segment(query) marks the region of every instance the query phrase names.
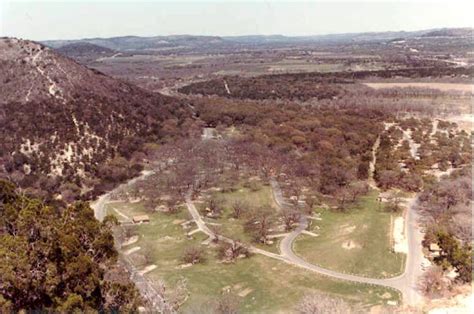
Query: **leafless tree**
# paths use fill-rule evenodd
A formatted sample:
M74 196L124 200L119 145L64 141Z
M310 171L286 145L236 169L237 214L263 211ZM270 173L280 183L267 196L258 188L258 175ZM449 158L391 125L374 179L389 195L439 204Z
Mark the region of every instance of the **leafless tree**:
M187 279L180 279L176 284L176 286L172 289L168 289L163 281L159 281L156 286L156 291L164 301L160 303L160 308L156 309L161 313L173 313L177 312L186 301L189 296L189 291L187 287Z
M248 204L240 200L235 200L237 201L233 202L232 207L233 212L232 215L233 218L238 219L242 217L248 208L249 206Z
M240 301L236 295L229 293L225 292L227 293L222 294L217 300L214 309L216 314L237 314L240 306Z
M296 209L284 208L281 212L281 218L282 218L285 225L285 231L289 231L293 229L295 224L298 223L301 217L301 213L300 211Z
M210 210L210 212L212 215L212 217L220 217L221 213L222 215L223 207L223 200L220 198L212 196L209 200L208 199L207 205Z
M183 260L185 263L189 263L194 264L201 263L205 261L204 251L200 248L195 246L190 246L192 247L187 247L184 251L183 256Z
M438 266L431 266L425 273L420 281L419 286L420 290L428 297L433 298L437 297L441 297L446 294L446 293L449 288L449 283L445 277L444 277L442 268Z
M355 202L358 197L365 194L369 191L369 187L367 183L365 182L356 182L349 186L348 191L350 197L350 201L353 202Z
M304 296L297 306L296 309L298 313L305 314L343 314L352 313L353 311L349 305L342 300L337 298L332 298L326 295L320 294L309 294Z
M267 239L269 233L269 229L270 229L273 222L273 210L269 207L260 207L255 209L249 214L249 218L245 224L244 229L253 236L255 241L265 243Z
M232 262L241 255L247 257L251 254L250 253L247 247L245 247L243 243L237 240L236 241L228 242L222 242L218 249L218 254L219 258L226 262Z

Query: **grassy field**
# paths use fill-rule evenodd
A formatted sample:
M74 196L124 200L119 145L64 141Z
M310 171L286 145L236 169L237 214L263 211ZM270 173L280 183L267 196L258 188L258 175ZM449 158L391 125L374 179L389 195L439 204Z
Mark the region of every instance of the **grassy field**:
M196 233L190 238L185 234L195 227L184 230L180 223L188 219L188 212L184 210L177 214L172 215L161 213L147 213L141 203L130 204L124 203L115 203L108 205L110 213L121 219L125 219L112 208L119 210L122 215L131 216L145 213L150 216L150 223L133 226L134 233L140 237L137 242L123 248L122 253L133 247L141 247L138 251L129 255L137 264L139 269L154 263L158 267L146 275L154 281L163 280L171 291L178 280L185 279L191 296L184 305L183 312L195 312L199 308L209 312L209 304L221 294L224 287L230 287L232 292L236 294L247 292L246 296L237 296L242 302L242 313L274 313L275 311L286 312L290 311L304 294L312 291L333 294L341 297L351 302L361 303L367 306L384 303L389 300L399 300L400 296L395 291L384 288L333 280L302 269L290 266L282 262L263 256L255 255L247 259L239 259L235 264L223 264L217 259L215 248L201 244L205 237L202 233ZM205 250L206 260L203 264L194 265L188 268L181 268L183 251L187 246L200 246Z
M232 218L232 204L237 201L241 201L247 204L251 207L269 206L275 209L275 214L277 214L277 208L273 200L271 188L270 186L258 183L258 190L252 190L241 185L237 186L233 192L226 192L214 191L207 194L210 197L214 197L222 200L223 206L223 212L220 218L216 219L212 218L205 218L205 220L210 226L215 228L220 233L225 236L233 239L237 239L246 243L251 243L252 240L249 234L245 233L243 225L245 221L245 218L237 219ZM273 245L255 244L256 246L273 252L278 253L277 243L278 241L276 238ZM196 204L203 214L205 214L206 201L202 203ZM279 233L277 230L275 233Z
M322 220L313 220L311 227L312 232L319 233L319 237L300 236L295 242L294 247L296 253L308 261L326 268L348 273L372 277L391 277L402 272L405 259L405 254L392 253L391 248L391 222L390 213L384 212L377 201L378 192L374 191L363 197L344 213L340 213L329 210L322 210L321 215Z

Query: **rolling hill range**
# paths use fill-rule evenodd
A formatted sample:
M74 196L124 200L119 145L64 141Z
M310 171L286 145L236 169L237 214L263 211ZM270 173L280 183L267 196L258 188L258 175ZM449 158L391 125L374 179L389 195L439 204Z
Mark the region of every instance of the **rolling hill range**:
M140 169L136 152L147 142L161 142L177 135L178 126L189 116L188 112L176 99L158 94L149 93L135 86L109 77L97 71L89 69L67 58L40 44L28 41L4 38L0 40L0 135L3 140L0 144L0 175L8 177L22 186L37 191L59 192L62 198L71 199L90 191L95 187L96 191L107 188L119 181L136 174Z
M411 39L435 37L472 38L472 28L443 28L441 29L433 29L414 31L366 32L368 33L351 33L301 36L267 35L218 36L170 35L172 36L154 36L150 37L132 36L126 36L106 38L90 38L71 40L48 40L42 42L46 45L53 48L59 48L67 45L81 43L87 43L119 51L138 51L142 50L149 51L174 48L192 49L231 46L230 47L250 46L267 44L278 45L291 45L297 43L301 44L318 43L347 43L380 42L388 42L395 39Z

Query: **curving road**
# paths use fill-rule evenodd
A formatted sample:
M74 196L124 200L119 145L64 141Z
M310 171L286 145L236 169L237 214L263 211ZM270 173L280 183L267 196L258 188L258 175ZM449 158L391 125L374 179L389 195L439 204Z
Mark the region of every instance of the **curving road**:
M417 305L422 301L422 297L417 288L417 280L419 276L423 274L422 263L423 255L421 242L423 238L418 222L419 216L415 209L417 198L413 198L409 200L407 214L407 222L405 226L405 230L409 243L409 253L407 256L404 273L395 277L383 279L379 279L346 274L331 270L309 263L294 253L293 248L293 244L295 240L308 226L308 220L307 216L303 215L300 220L298 227L281 240L280 245L281 259L293 265L307 269L333 278L360 283L370 284L383 286L399 290L402 293L404 302L409 305ZM273 195L276 204L281 208L289 205L284 199L280 188L276 180L272 179L270 182L272 187Z
M140 176L134 178L120 185L113 190L107 193L102 195L95 201L90 204L90 206L94 211L94 215L97 220L101 221L105 218L106 214L106 210L105 206L110 200L110 195L114 192L126 186L131 186L136 182L144 179L150 175L154 173L154 171L147 170L143 170Z
M297 228L283 238L280 243L280 254L272 253L252 246L248 249L254 253L259 254L285 262L294 266L300 267L332 278L359 283L384 286L398 290L402 293L404 303L413 306L418 304L423 300L417 288L417 280L419 276L423 274L422 264L423 256L422 247L421 243L423 238L419 224L419 215L416 210L416 206L417 198L408 199L408 205L405 229L405 233L408 239L409 252L407 256L404 273L395 277L383 279L379 279L346 274L324 268L310 263L295 254L293 250L293 244L295 240L308 226L308 216L302 215ZM185 196L185 200L187 208L199 230L212 238L228 242L232 241L232 239L216 234L208 227L193 203L191 197L192 195L191 190ZM105 205L110 199L110 192L100 197L90 206L94 209L95 217L101 221L105 216ZM271 179L270 183L272 187L273 195L275 202L280 209L289 205L284 199L282 192L278 183L275 179ZM141 173L142 175L127 182L123 185L131 185L137 181L145 178L153 172L149 171ZM203 140L208 140L212 138L210 130L206 130L203 135ZM149 289L145 289L150 294Z

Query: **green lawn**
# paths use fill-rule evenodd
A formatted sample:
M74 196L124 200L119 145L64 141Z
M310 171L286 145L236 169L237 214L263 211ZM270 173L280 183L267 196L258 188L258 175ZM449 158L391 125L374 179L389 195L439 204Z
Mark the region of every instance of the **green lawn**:
M201 233L196 233L191 240L185 234L192 229L184 230L179 222L189 218L186 209L175 215L170 215L162 213L147 213L140 204L113 203L107 207L119 209L124 215L131 216L146 213L150 216L150 223L135 226L135 231L139 236L138 242L123 248L123 252L137 245L142 248L129 256L136 261L138 256L147 256L147 262L140 265L138 269L151 263L156 264L157 268L146 275L154 281L163 280L171 291L177 281L181 279L187 280L190 297L183 307L183 312L191 312L195 309L197 304L207 304L221 294L224 287L231 286L233 293L237 294L247 289L251 289L250 293L244 297L239 297L242 301L242 313L265 313L286 312L290 311L304 294L312 291L333 294L341 297L350 302L362 303L368 306L383 303L389 300L399 300L400 296L395 291L384 288L333 280L264 256L255 255L247 259L239 259L235 264L223 264L218 261L215 248L200 244L206 237ZM205 250L206 258L206 263L182 269L177 266L183 264L181 260L184 249L189 246L200 246ZM118 217L115 211L109 211Z
M216 224L214 228L224 236L234 239L238 239L246 243L251 243L252 241L251 237L244 230L245 217L238 219L232 218L232 204L236 201L241 201L247 204L251 207L269 206L274 208L276 214L277 208L274 203L271 188L271 187L267 185L259 184L259 189L254 191L241 185L237 186L234 192L226 192L214 191L207 194L213 197L220 198L223 202L223 212L220 218L216 219L212 218L206 218L204 219L212 229L212 224ZM278 242L276 238L273 245L256 245L261 248L277 253L278 249L276 243ZM205 213L206 202L196 204L204 217Z
M328 209L320 211L322 220L312 220L311 231L319 234L319 237L301 236L295 241L294 248L296 253L308 261L326 268L342 272L372 277L392 277L401 273L404 265L406 254L392 253L390 239L391 235L390 216L395 215L383 211L377 200L378 191L373 191L360 199L344 213L339 213Z

